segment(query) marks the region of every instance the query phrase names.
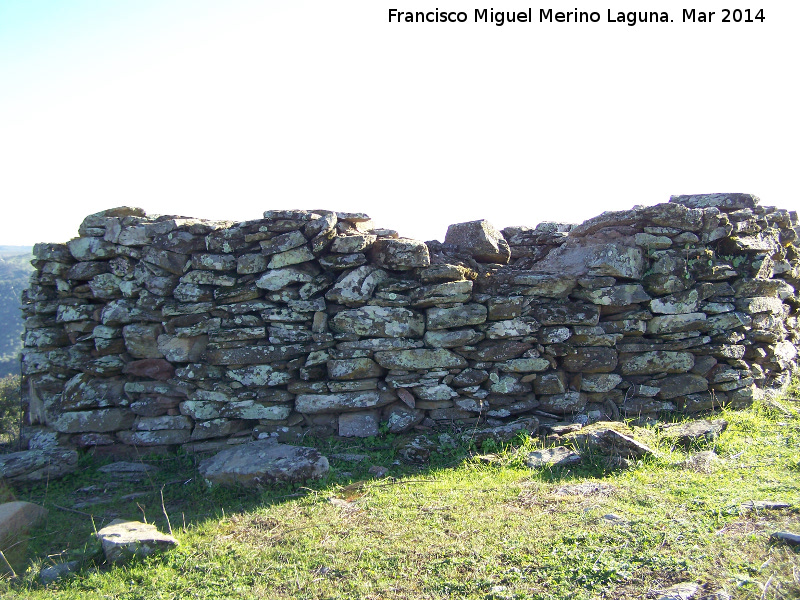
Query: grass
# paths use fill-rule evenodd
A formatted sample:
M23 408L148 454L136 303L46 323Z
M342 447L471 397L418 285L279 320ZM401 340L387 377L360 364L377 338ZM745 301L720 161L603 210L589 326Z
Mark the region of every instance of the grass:
M683 580L700 583L707 595L723 588L734 599L800 598L800 555L794 547L770 542L769 534L781 530L800 532L800 420L761 403L743 411L722 411L730 426L716 443L686 451L672 446L653 429L647 433L658 453L623 471L606 472L598 460L569 470L532 470L523 465L527 453L542 446L537 439L520 439L515 446L495 449L495 460L487 464L459 446L436 453L430 464L420 468L398 461L393 438L317 442L327 456L346 452L367 454L369 459L359 463L332 458L330 476L319 482L254 491L207 488L197 477L195 456L179 455L142 459L160 470L139 482L120 482L96 471L102 461L83 456L78 472L64 479L16 491L16 497L45 505L51 514L28 542L27 570L15 580L0 581L0 597L158 599L181 598L371 599L394 598L547 599L656 598L656 591ZM115 517L147 521L167 532L170 524L181 545L170 552L113 568L103 565L92 533ZM84 565L75 575L45 587L37 580L40 567L81 557ZM709 465L685 464L691 451L714 449L721 459ZM749 510L742 505L751 500L787 501L793 509ZM367 469L374 464L388 467L390 478L371 479Z

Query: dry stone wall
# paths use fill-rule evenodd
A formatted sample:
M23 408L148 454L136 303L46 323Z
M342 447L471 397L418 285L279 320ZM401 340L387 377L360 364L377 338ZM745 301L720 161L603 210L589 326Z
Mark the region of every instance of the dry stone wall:
M676 411L695 413L724 405L747 406L761 390L785 386L796 365L800 274L797 213L763 206L749 193L672 197L669 203L604 214L578 225L551 223L497 230L484 220L450 226L444 243L403 239L391 230L376 228L366 215L327 211L269 210L262 219L245 222L215 222L175 216L149 216L137 208L117 208L89 216L81 224L78 237L65 244L37 244L34 251L36 270L22 302L26 323L23 377L30 405L26 435L30 449L63 446L118 453L182 446L192 452L268 437L296 442L306 435L360 436L457 425L537 428L540 421L591 421L626 418L645 420Z

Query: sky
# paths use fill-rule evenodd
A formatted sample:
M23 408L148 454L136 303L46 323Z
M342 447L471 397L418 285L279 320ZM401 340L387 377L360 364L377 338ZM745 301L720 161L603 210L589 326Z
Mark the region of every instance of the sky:
M238 221L260 218L265 209L295 208L366 212L378 227L395 229L405 237L443 240L448 224L485 218L499 228L550 221L579 222L603 212L668 201L671 193L754 192L766 204L800 211L798 82L800 2L762 0L752 10L763 9L764 21L721 23L726 3L604 0L526 2L385 2L381 0L0 0L0 245L69 241L85 215L118 206L140 206L149 213ZM466 23L390 23L391 8L406 11L465 11ZM474 10L517 11L531 7L533 23L473 23ZM540 23L539 10L599 12L598 23ZM669 23L608 22L608 11L668 11ZM682 8L715 12L709 23L682 22Z

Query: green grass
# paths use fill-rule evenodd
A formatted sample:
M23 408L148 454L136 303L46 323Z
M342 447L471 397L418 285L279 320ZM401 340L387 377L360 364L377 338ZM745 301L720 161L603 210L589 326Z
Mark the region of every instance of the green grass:
M523 456L540 445L538 440L520 440L516 446L496 449L496 461L487 464L459 446L436 455L429 466L417 467L398 462L391 437L360 441L322 440L318 444L325 454L356 452L370 455L363 464L331 459L331 474L323 481L258 491L209 489L197 477L195 456L177 455L144 460L159 467L159 473L140 482L109 485L110 478L96 471L102 461L83 456L79 472L61 480L17 491L17 497L42 504L50 510L49 519L28 541L28 569L17 580L0 582L0 598L303 598L407 598L556 599L645 598L678 581L696 581L709 593L724 589L734 598L800 598L800 553L794 547L769 542L770 534L781 529L800 533L800 513L795 509L747 511L741 504L751 500L784 501L800 509L800 419L759 404L747 410L721 413L731 424L716 443L693 450L714 449L721 458L706 469L681 466L689 453L666 443L654 429L647 433L659 452L624 471L606 472L598 460L571 470L532 470L524 467ZM122 566L103 566L92 533L115 517L149 521L166 531L171 527L181 544L176 550ZM46 587L37 582L40 566L82 557L85 565L74 576ZM588 482L605 484L597 493L567 494L563 487ZM388 467L390 478L371 480L367 468L376 464ZM107 496L112 502L82 506L75 502ZM120 499L136 491L146 494L129 500Z

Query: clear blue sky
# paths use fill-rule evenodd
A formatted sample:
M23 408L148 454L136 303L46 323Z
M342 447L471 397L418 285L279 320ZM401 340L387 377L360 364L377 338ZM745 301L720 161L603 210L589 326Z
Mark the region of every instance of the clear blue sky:
M0 11L0 245L68 240L86 214L119 205L139 205L149 212L235 220L258 218L265 209L298 207L364 211L380 225L420 239L442 239L448 223L485 218L499 226L534 225L543 220L580 221L607 210L666 201L672 193L741 191L759 194L765 204L800 210L797 172L800 125L796 76L799 45L800 4L767 0L754 7L765 9L765 23L720 24L721 4L685 5L718 12L712 24L680 23L680 9L667 2L548 2L555 10L605 10L669 9L675 23L570 25L389 24L388 8L473 10L492 6L497 10L523 10L529 3L408 2L295 0L291 2L232 0L1 0Z

